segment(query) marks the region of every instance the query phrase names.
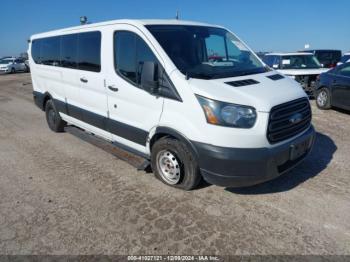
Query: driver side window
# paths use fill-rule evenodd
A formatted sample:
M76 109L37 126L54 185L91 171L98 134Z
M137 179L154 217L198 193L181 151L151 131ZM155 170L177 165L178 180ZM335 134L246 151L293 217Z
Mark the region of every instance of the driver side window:
M350 63L349 65L342 67L338 72L339 75L343 76L350 77Z
M118 74L126 80L130 82L135 86L140 87L140 79L143 62L148 61L158 63L157 59L145 41L140 37L134 33L126 31L117 31L114 35L114 55L115 69Z

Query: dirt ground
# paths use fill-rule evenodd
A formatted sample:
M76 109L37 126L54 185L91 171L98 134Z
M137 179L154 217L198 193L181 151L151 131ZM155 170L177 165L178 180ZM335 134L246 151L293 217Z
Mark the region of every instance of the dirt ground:
M194 191L186 192L167 187L154 178L153 174L137 170L129 164L102 150L68 133L56 134L49 130L43 113L33 104L30 74L0 75L0 254L195 254L350 254L350 114L339 110L321 111L313 105L313 123L317 131L317 140L311 155L296 169L273 181L246 189L232 189L206 185Z

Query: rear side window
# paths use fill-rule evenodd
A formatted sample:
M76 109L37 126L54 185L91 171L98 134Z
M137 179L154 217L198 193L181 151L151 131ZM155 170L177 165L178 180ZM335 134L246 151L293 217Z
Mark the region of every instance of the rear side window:
M78 69L96 72L100 72L101 68L101 32L89 32L87 33L83 33L79 34L78 39Z
M62 67L96 72L100 72L101 68L101 32L86 32L88 33L83 33L59 36L39 39L32 41L32 56L35 63Z
M41 40L34 40L32 41L32 45L31 54L33 59L35 63L39 64L41 63L40 52Z
M61 37L61 60L60 64L62 67L69 68L73 68L73 69L77 68L77 60L78 40L78 36L77 34L74 34L70 35L65 35Z
M122 31L120 32L116 32L114 36L114 44L115 68L118 74L130 81L134 84L138 86L140 85L140 81L141 73L142 66L145 61L149 61L158 63L157 59L153 53L144 40L137 35L131 32L126 32Z
M46 38L42 40L41 47L41 63L47 65L58 66L60 62L60 37L49 37L51 38Z

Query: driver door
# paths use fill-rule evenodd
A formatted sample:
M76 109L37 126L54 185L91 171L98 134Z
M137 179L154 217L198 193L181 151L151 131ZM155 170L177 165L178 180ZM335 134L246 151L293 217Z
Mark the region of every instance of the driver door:
M112 135L113 140L144 153L148 153L146 149L146 143L149 132L153 127L157 126L162 112L164 99L151 94L140 87L140 78L142 65L144 61L150 61L159 63L155 54L143 38L134 28L130 27L130 31L125 31L125 26L123 26L123 30L111 32L112 38L114 58L109 68L113 69L108 74L106 79L109 119L108 124L108 128Z
M350 63L349 63L340 67L336 73L332 81L332 88L333 92L332 96L333 98L333 103L335 106L350 108Z

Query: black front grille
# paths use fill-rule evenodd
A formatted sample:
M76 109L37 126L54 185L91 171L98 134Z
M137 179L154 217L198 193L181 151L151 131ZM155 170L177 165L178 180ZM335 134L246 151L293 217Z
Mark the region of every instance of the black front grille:
M306 92L312 92L316 82L317 78L318 75L297 75L296 77L295 75L295 80L300 83L303 88Z
M244 80L240 80L236 81L226 82L226 84L236 87L244 86L249 85L258 84L259 82L255 80L251 79L248 79Z
M312 115L310 105L308 99L304 98L296 100L279 105L272 108L270 114L268 127L267 134L268 141L271 143L276 143L285 140L294 136L309 128L311 121Z

